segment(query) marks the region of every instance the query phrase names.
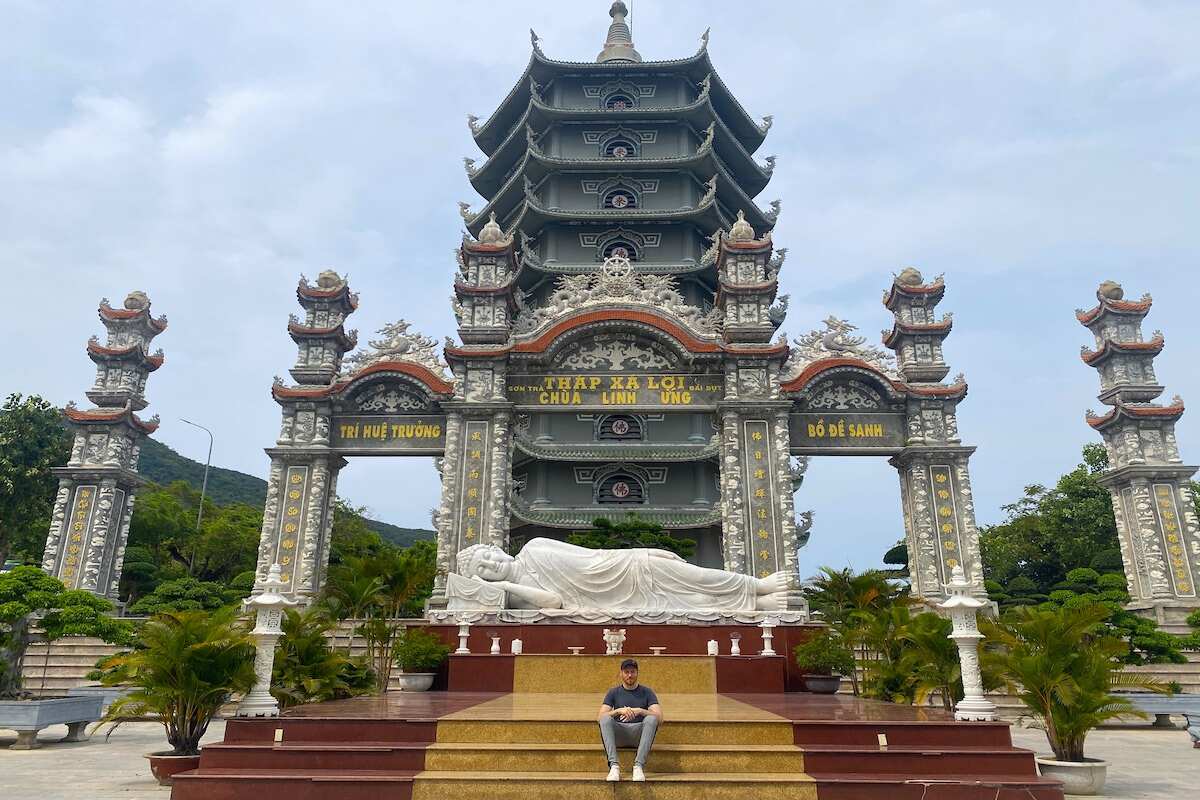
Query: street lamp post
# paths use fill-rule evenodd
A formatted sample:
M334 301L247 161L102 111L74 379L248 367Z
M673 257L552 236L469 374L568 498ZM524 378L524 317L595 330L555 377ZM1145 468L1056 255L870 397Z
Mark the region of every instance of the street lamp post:
M205 499L213 445L213 433L207 428L192 421L183 418L179 418L185 423L204 430L209 435L209 446L203 476L201 493L197 518L196 529L198 533L201 526L203 510L203 503Z

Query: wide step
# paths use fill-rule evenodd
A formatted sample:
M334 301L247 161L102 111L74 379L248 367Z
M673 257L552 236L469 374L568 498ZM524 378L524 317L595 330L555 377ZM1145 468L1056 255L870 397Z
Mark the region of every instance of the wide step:
M628 773L623 773L621 782L605 782L606 769L573 773L497 772L423 772L414 779L412 800L469 800L473 798L486 798L490 800L690 800L695 797L710 800L817 800L816 786L810 777L804 775L764 773L656 773L650 769L645 783L630 782Z
M884 775L859 773L826 774L814 773L809 776L814 780L821 800L1064 800L1061 784L1055 780L1025 775L990 775L982 777L976 774L950 774L935 776L922 774Z
M530 745L485 745L470 743L440 743L431 745L425 754L425 769L452 772L469 772L484 764L497 771L518 773L529 772L583 773L604 769L606 765L603 747L594 741L590 746L552 744ZM646 769L653 773L800 773L804 771L804 754L798 747L788 745L676 745L655 742ZM625 748L618 750L622 767L627 773L632 767L635 750Z

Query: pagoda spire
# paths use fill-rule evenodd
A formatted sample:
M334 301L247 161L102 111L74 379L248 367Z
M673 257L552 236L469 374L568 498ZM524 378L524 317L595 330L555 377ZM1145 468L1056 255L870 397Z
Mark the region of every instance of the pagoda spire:
M626 21L629 12L627 6L620 0L616 0L611 7L609 13L613 20L609 28L604 47L596 59L597 63L614 62L641 62L642 58L633 45L631 30Z

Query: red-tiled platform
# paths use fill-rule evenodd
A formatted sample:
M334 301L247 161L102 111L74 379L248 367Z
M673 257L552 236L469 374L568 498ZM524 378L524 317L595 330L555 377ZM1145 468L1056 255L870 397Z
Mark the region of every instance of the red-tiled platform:
M500 719L506 712L491 710L521 707L502 699L522 697L527 711L530 696L477 692L432 692L419 694L399 693L298 707L276 720L229 720L223 743L205 747L199 770L176 777L172 800L263 800L282 796L290 800L412 798L415 777L424 769L428 747L436 741L439 719ZM790 724L795 745L803 752L804 773L815 783L818 800L1031 800L1062 800L1058 783L1037 777L1032 754L1013 746L1005 723L956 723L944 712L839 696L821 696L799 693L741 693L719 695L726 708L734 701ZM594 718L590 703L570 715L535 715L544 731L546 719L587 726ZM667 727L673 711L689 725L697 725L695 713L685 714L667 704ZM274 743L276 729L283 729L283 744ZM603 771L602 757L597 750L597 770ZM887 747L880 747L880 734L886 736Z

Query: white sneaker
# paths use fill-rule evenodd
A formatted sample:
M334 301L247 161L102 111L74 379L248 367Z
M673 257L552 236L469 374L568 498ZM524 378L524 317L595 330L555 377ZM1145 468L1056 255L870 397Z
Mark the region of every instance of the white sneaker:
M611 766L607 776L606 781L612 782L616 782L620 780L620 770L619 765L613 765ZM636 768L635 770L635 776L637 773Z
M632 771L632 781L639 782L644 782L646 779L643 769L640 765L634 764Z

